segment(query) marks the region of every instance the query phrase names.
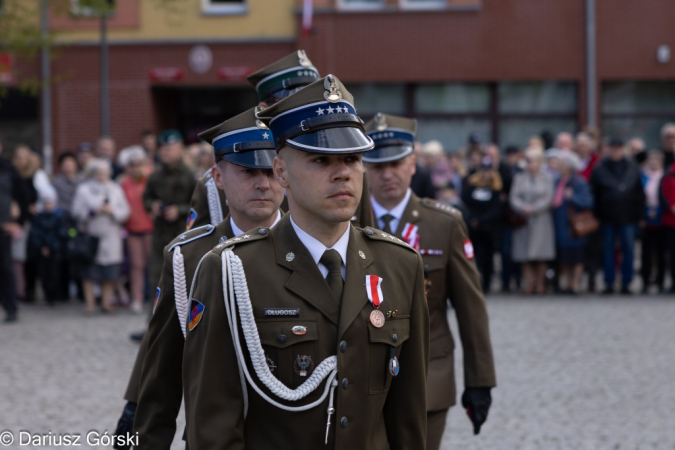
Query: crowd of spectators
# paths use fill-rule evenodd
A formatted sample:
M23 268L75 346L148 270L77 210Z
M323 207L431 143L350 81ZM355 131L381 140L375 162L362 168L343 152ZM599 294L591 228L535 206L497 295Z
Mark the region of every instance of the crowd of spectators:
M16 319L16 308L10 304L13 298L26 302L35 302L37 285L45 301L51 305L74 298L84 302L86 314L91 315L97 311L110 312L123 307L140 314L144 302L154 293L148 280L152 236L158 216L151 210L158 205L146 196L146 187L151 174L167 164L162 159L162 138L149 130L141 134L139 144L117 151L114 139L107 136L99 138L94 145L84 141L74 151L66 150L59 152L55 174L51 179L43 169L40 154L25 144L4 151L0 143L0 155L6 188L7 205L0 205L9 211L6 217L0 217L3 226L2 235L9 239L6 254L11 254L11 263L3 265L2 283L11 276L13 281L1 300L8 313L8 322ZM191 181L196 181L213 163L213 151L200 145L184 148L178 132L168 131L175 139L169 144L176 148L181 165L190 173ZM74 250L78 236L88 238L89 259ZM162 211L185 209L185 205L162 205ZM182 216L176 215L173 221L180 221ZM155 211L166 221L164 213ZM9 273L3 270L9 264Z
M516 290L528 295L550 293L577 295L583 291L630 294L638 288L644 292L675 293L675 124L667 123L661 129L661 148L647 149L643 139L636 137L625 142L618 138L602 137L599 130L590 127L575 135L565 132L559 133L552 142L549 133L531 137L522 147L512 146L501 149L494 144L481 144L477 135L471 135L466 148L447 152L438 141L416 144L417 170L412 186L417 195L436 198L461 210L474 246L476 263L482 276L483 288L486 293L494 289L507 293ZM641 281L632 283L637 265ZM590 224L586 232L579 231L579 224ZM500 283L493 282L493 276L499 273ZM600 267L603 275L601 283L598 275Z
M639 273L641 290L675 293L675 124L664 124L661 133L662 147L648 150L640 137L624 142L617 138L602 138L598 130L590 128L575 135L560 132L552 143L548 133L532 137L521 147L481 143L477 135L470 135L466 148L449 153L438 140L415 144L416 172L411 188L421 197L432 197L462 210L475 250L475 257L486 293L498 285L503 293L516 289L528 294L597 292L631 294L637 246L640 250ZM3 279L10 271L14 281L4 286L2 296L33 302L38 279L45 299L50 304L76 297L86 303L86 314L95 314L97 296L102 311L109 312L123 306L140 313L160 268L151 269L154 248L161 248L177 233L188 208L190 186L213 164L213 150L199 143L184 148L178 132L168 131L159 136L146 130L137 145L117 151L113 138L101 136L94 145L83 141L75 151L60 151L56 173L51 179L43 169L39 154L25 144L8 151L0 147L2 170L0 180L12 204L3 206L3 246L11 249L11 262L2 260ZM69 249L75 236L96 238L95 254L86 262L72 259ZM181 202L170 201L164 189L148 188L153 171L160 177L176 177ZM592 233L578 233L571 220L580 213L592 214L598 224ZM595 282L602 267L604 284ZM617 268L620 273L620 286L615 286ZM493 283L493 275L499 273L500 283Z

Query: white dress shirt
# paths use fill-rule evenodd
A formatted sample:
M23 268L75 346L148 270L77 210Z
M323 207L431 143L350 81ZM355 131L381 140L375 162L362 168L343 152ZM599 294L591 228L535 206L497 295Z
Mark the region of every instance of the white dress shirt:
M291 223L299 239L308 250L325 279L328 273L328 269L323 264L319 262L324 252L329 249L316 239L297 226L291 217ZM345 279L346 269L346 255L349 239L349 234L351 226L348 226L345 232L340 238L330 249L336 250L339 254L342 260L341 267L341 272L343 280Z
M246 232L242 230L235 224L235 223L231 215L230 216L230 222L232 230L233 230L234 236L238 236L243 234ZM277 217L274 222L271 226L270 228L275 226L279 221L282 217L280 211L278 211L278 213Z
M377 202L373 196L371 196L371 201L375 217L377 218L378 228L383 230L385 224L381 217L388 213L394 217L389 224L392 233L395 234L398 228L400 222L411 196L412 189L408 188L405 197L400 203L390 210L388 210Z

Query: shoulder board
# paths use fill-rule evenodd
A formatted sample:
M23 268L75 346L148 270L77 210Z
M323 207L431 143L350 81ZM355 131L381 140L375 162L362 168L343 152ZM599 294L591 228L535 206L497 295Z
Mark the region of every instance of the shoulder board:
M429 198L425 198L421 200L421 204L426 207L430 209L439 211L451 215L456 216L461 218L462 214L460 210L452 206L437 201Z
M232 247L236 244L243 244L249 242L260 240L266 238L270 233L270 229L265 227L260 227L250 230L243 234L227 240L216 245L214 249L220 251L229 247Z
M171 252L175 247L184 245L188 243L199 239L205 236L212 234L216 227L210 224L208 224L203 226L188 230L180 235L172 241L169 245L168 251Z
M395 236L384 232L378 229L370 227L362 228L362 232L368 237L373 240L376 240L388 242L396 244L414 251L412 247L402 240Z

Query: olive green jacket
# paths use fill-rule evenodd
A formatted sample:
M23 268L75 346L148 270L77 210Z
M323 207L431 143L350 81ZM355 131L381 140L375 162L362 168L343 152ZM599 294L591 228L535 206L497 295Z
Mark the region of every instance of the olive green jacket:
M423 265L421 257L403 242L378 230L351 227L347 255L345 284L341 302L336 302L316 263L297 236L287 215L272 229L253 229L239 239L220 244L205 258L196 276L193 297L205 306L200 319L188 332L184 350L183 375L189 447L195 449L393 449L424 449L426 437L426 388L428 353L428 315L424 292ZM256 325L272 374L288 388L295 389L307 379L298 371L297 358L309 356L316 366L330 356L337 355L338 382L327 445L325 444L328 398L315 408L300 412L289 412L271 405L247 384L248 415L244 418L244 400L233 343L224 306L221 253L233 245L235 253L243 262ZM382 277L381 289L384 301L380 307L381 312L397 311L396 317L389 317L381 328L374 327L369 320L373 307L368 299L365 283L367 274ZM318 399L324 390L323 381L318 389L298 402L279 401L286 405L303 405ZM242 341L248 368L255 382L268 395L272 395L255 374L242 336ZM265 316L265 310L278 308L297 312L296 316ZM399 359L400 371L394 378L388 368L393 355ZM305 332L293 332L297 326L305 327Z

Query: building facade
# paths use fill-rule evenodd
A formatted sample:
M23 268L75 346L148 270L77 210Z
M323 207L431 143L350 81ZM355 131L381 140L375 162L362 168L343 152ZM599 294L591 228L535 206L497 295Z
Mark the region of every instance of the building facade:
M176 9L162 7L162 0L116 0L114 16L109 19L110 133L121 146L137 142L142 129L179 128L190 142L196 139L196 133L254 105L257 99L244 76L296 49L304 49L322 74L336 73L355 95L356 107L364 118L379 111L419 118L419 140L440 139L449 151L463 146L470 132L501 145L523 145L529 136L543 132L576 131L594 120L606 135L643 136L650 146L658 145L660 125L675 118L675 66L669 54L675 43L670 17L675 17L675 3L661 0L597 2L595 9L596 79L587 80L586 0L549 0L541 3L527 0L314 0L312 33L302 33L302 0L185 0L173 3ZM62 79L53 86L54 147L57 152L97 138L100 130L99 20L54 13L50 23L59 38L59 49L51 68ZM596 117L588 117L588 83L595 87L597 108ZM0 106L0 134L4 115Z

